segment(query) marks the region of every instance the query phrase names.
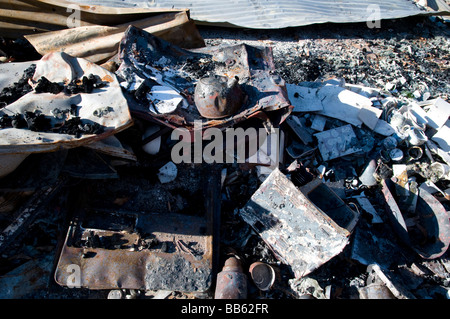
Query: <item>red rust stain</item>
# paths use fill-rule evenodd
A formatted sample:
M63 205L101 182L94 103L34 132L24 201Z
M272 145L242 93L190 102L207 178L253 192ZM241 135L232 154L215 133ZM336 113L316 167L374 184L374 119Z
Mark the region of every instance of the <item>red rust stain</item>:
M105 75L102 79L102 81L106 81L111 83L112 82L115 80L109 75Z
M90 9L90 11L94 11L96 10L96 6L91 6L81 5L80 7L81 9L89 11Z

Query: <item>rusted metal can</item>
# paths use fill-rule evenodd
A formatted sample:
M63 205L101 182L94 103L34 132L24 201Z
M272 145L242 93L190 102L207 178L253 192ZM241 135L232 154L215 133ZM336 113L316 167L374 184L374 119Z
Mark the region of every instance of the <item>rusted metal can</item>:
M225 262L225 264L222 270L217 276L217 280L215 292L215 299L247 299L247 276L243 272L241 264L239 260L235 257L229 257Z
M253 281L258 288L263 291L267 291L271 289L275 281L276 275L274 269L268 264L258 261L251 264L249 268L249 272Z
M198 111L202 117L210 119L218 119L234 115L241 107L244 101L245 96L239 85L239 80L237 77L229 79L225 76L214 75L206 77L199 80L195 88L194 100Z

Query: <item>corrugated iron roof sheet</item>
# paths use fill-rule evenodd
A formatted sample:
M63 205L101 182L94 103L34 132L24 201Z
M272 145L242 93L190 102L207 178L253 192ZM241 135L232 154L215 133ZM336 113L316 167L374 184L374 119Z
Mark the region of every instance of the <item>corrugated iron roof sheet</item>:
M226 0L180 0L176 1L164 0L125 0L121 1L113 0L78 0L77 2L85 4L121 7L164 8L190 9L191 18L199 23L210 23L260 29L271 29L300 26L325 22L340 23L363 22L384 19L391 19L430 13L421 9L411 0Z

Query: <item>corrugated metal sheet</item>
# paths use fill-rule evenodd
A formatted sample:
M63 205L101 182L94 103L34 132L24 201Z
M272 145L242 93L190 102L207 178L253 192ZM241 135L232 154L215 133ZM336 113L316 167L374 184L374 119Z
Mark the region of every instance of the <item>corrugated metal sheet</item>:
M218 0L180 0L176 1L164 0L125 0L121 1L113 0L80 0L76 2L85 4L122 7L161 8L183 8L190 9L191 18L198 23L210 23L260 29L272 29L307 25L311 24L331 22L336 23L364 22L382 19L389 19L400 18L413 15L431 14L425 10L421 10L412 0L230 0L226 1Z

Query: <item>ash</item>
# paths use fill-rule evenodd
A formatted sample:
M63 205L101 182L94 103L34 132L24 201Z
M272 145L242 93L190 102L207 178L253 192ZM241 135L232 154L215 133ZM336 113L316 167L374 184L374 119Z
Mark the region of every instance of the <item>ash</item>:
M197 26L207 46L245 43L255 46L269 46L273 48L276 72L288 83L297 84L304 82L321 81L336 77L348 83L384 90L394 97L427 101L438 97L449 100L450 57L449 26L439 18L414 17L395 20L381 20L381 28L368 28L366 24L326 24L280 30L252 30ZM107 298L109 290L67 289L60 287L53 280L54 264L72 214L67 204L73 203L76 191L88 189L91 201L100 202L106 198L108 207L122 206L129 210L144 210L150 208L159 213L170 210L180 213L203 214L200 203L205 199L200 196L198 180L194 177L194 164L179 179L176 186L153 187L158 183L156 176L159 167L168 161L170 152L167 135L162 136L162 152L156 157L143 153L139 143L144 124L137 119L136 125L117 136L132 147L139 159L138 164L126 164L117 169L120 179L83 182L76 178L69 178L70 182L56 194L36 220L29 225L28 231L0 256L0 277L5 278L32 270L34 277L39 279L33 287L19 294L21 298ZM261 291L249 281L249 299L294 299L306 297L313 299L356 299L370 277L365 264L355 260L355 245L347 245L343 252L302 279L294 279L291 269L280 261L256 232L239 217L239 209L243 208L262 183L255 170L243 170L237 165L228 165L226 179L220 195L222 199L221 220L220 266L229 255L239 255L245 268L255 261L262 261L277 267L277 287L269 291ZM379 247L378 261L401 281L400 285L417 299L448 299L450 271L449 251L437 260L423 260L400 241L387 220L373 225L371 215L363 212L351 239ZM354 181L341 178L352 174L352 163L361 166L361 158L328 161L336 169L326 179L332 183L344 182L338 187L351 197L364 193L371 201L377 211L383 211L379 189L355 188ZM200 78L217 67L210 61L187 61L183 71ZM31 89L22 81L18 93L1 92L0 103L8 104ZM212 291L205 294L193 294L174 291L165 296L170 299L212 298ZM121 289L122 294L132 298L151 299L157 293ZM0 223L5 228L13 219L10 207L1 206ZM356 134L360 140L366 138L373 144L370 130L358 129ZM308 169L300 176L291 175L292 181L304 180ZM0 120L2 126L10 127L12 120L5 118ZM16 196L23 200L31 197L25 190ZM342 123L336 120L329 127L339 127ZM76 117L72 127L80 128ZM12 198L6 203L18 205ZM35 262L41 263L39 267L33 267ZM393 174L389 168L385 168L388 174ZM9 193L2 196L8 200Z

